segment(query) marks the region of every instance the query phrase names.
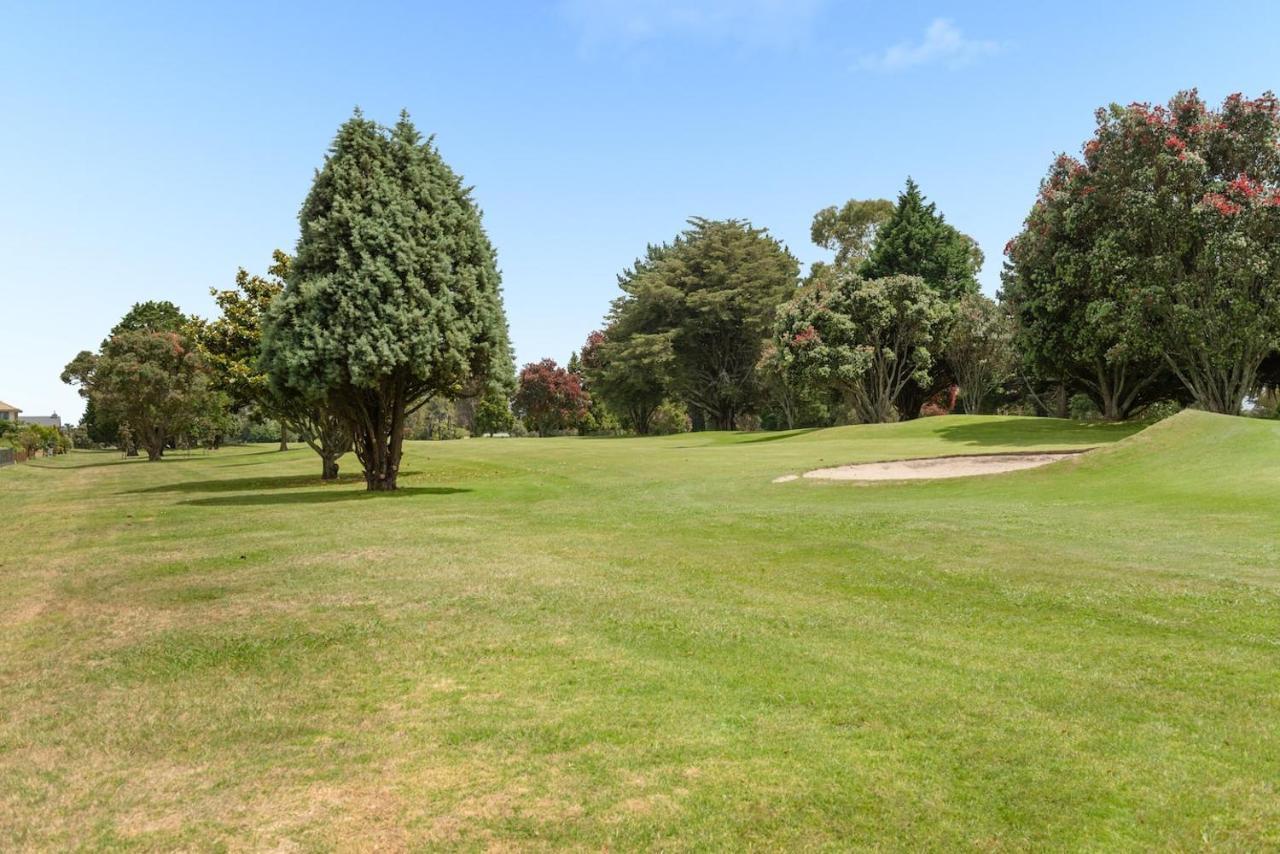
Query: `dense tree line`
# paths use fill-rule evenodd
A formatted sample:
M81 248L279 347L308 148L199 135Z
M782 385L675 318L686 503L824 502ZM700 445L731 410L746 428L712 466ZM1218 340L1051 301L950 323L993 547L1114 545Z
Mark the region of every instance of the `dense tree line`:
M745 222L696 219L672 242L653 246L617 279L623 294L614 301L603 330L592 333L583 348L581 364L594 393L631 431L649 433L653 416L666 404L686 408L694 429L730 429L757 424L786 427L843 420L881 420L916 417L925 401L952 385L954 373L941 353L961 301L978 293L976 275L983 259L974 241L951 226L910 180L897 201L855 200L817 212L811 232L815 243L834 252L833 262L815 264L803 280L795 257L765 230ZM1008 336L991 324L968 328L972 338L989 338L993 347L1008 347ZM999 355L989 361L994 376L1011 360ZM1004 377L979 375L988 386Z
M563 368L548 358L513 369L496 259L470 191L405 115L387 128L356 114L340 127L299 214L300 236L293 256L277 250L265 277L239 270L233 289L212 291L221 314L205 322L164 301L135 304L94 351L80 352L63 374L87 399L81 434L157 460L171 447L216 444L250 420L298 437L320 455L322 478L336 478L340 456L354 449L369 490L396 489L404 439L511 433L657 433L887 421L960 408L974 414L999 406L1022 412L1127 419L1160 404L1238 414L1247 399L1274 400L1280 383L1280 103L1270 92L1254 100L1235 94L1213 109L1190 90L1163 105L1131 104L1097 111L1097 129L1078 157L1055 158L1022 229L1007 245L999 303L979 293L980 247L945 219L910 178L896 200L854 199L816 212L810 238L833 255L802 274L799 261L767 230L743 220L694 218L670 241L651 245L616 278L619 292L603 322Z

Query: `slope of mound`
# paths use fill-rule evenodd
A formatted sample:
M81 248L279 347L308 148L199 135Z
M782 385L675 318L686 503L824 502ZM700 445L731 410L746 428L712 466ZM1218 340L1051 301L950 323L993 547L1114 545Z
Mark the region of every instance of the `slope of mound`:
M1134 435L1082 457L1069 471L1133 491L1135 499L1157 497L1163 494L1182 496L1200 495L1220 501L1261 501L1273 507L1280 494L1280 422L1218 415L1188 410L1151 426Z
M881 481L942 479L1013 472L1039 467L1076 456L1084 451L1063 452L1028 452L993 454L976 454L907 459L857 464L816 469L805 473L804 478L824 480ZM791 476L779 480L795 479Z

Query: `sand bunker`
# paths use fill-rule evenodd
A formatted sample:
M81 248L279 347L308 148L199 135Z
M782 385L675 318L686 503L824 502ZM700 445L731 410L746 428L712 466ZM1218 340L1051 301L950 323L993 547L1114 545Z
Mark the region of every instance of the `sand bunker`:
M903 480L952 478L1000 473L1038 467L1078 455L1084 451L951 456L866 463L818 469L804 473L803 477L813 479L865 481ZM784 475L773 482L785 482L799 479L799 475Z

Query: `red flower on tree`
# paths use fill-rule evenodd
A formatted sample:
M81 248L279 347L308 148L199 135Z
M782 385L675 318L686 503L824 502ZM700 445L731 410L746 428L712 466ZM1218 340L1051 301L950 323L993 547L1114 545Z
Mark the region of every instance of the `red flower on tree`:
M1221 193L1208 193L1203 199L1203 204L1213 208L1220 214L1226 216L1235 215L1241 211L1241 206L1233 202Z
M1241 174L1234 180L1229 185L1230 190L1248 199L1254 198L1261 194L1263 190L1262 184L1252 179L1247 175Z
M811 324L793 336L792 343L797 346L805 346L815 343L819 343L821 339L816 329Z

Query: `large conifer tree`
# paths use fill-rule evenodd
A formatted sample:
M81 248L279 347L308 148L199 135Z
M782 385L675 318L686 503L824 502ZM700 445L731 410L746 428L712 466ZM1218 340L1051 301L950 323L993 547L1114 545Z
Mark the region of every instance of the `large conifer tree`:
M876 231L875 243L859 272L863 278L872 279L900 275L920 277L943 301L953 305L965 295L979 292L977 274L982 266L983 256L975 241L946 222L934 203L927 201L914 181L909 177L891 215ZM943 390L954 381L944 362L936 361L933 366L929 381L923 384L910 383L903 386L896 402L899 415L904 420L916 418L927 399Z
M323 401L348 423L369 490L395 490L400 466L405 417L435 396L456 397L479 393L489 381L508 382L512 368L495 255L468 189L403 113L393 129L381 126L356 112L340 129L300 213L301 235L285 291L274 305L264 335L264 362L276 387Z
M945 221L933 202L927 202L915 181L908 177L904 190L899 196L892 214L878 228L874 245L860 271L863 277L869 279L897 275L919 276L945 300L955 301L965 294L978 292L977 274L982 264L982 255L975 242Z

